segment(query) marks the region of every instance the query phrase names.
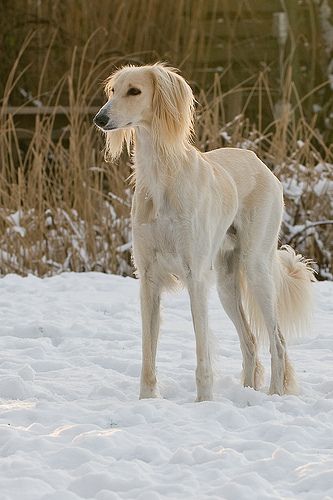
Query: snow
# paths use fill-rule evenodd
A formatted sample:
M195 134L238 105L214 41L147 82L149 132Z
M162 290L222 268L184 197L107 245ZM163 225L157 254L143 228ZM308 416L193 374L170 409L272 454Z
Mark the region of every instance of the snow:
M50 278L23 277L8 275L0 281L0 500L73 500L84 499L105 500L128 499L148 500L169 499L264 499L293 498L315 500L333 498L333 336L333 282L315 283L316 305L313 322L313 335L288 348L301 385L301 396L268 396L269 356L264 352L262 358L266 368L266 385L261 392L240 386L241 355L235 330L220 306L216 293L212 291L210 302L211 327L216 336L216 353L215 402L195 403L195 347L188 299L185 291L164 297L164 319L158 354L158 369L161 393L164 399L138 401L141 355L138 280L97 273L66 273Z

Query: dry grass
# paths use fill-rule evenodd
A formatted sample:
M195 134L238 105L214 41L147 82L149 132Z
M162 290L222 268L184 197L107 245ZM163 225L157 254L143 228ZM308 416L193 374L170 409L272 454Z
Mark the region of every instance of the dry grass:
M330 56L325 35L319 3L312 0L291 1L277 0L157 0L98 0L98 6L87 0L38 1L32 0L13 0L4 4L4 15L0 17L0 49L2 53L0 75L0 92L3 93L3 85L27 33L36 29L36 35L21 58L23 66L29 65L29 69L21 78L21 85L34 95L38 95L40 75L44 68L44 90L53 89L57 84L65 68L70 66L74 49L80 54L85 50L84 71L88 71L91 63L102 57L141 64L162 59L181 69L188 80L202 88L212 83L214 73L224 74L223 83L224 90L231 90L241 81L265 69L270 84L279 94L284 88L286 65L293 68L292 80L296 83L299 96L311 92L315 100L308 99L303 109L309 119L312 112L312 104L318 104L323 107L320 113L322 131L325 118L333 128L333 121L329 118L333 100L330 89L326 87L320 95L312 92L315 86L327 79ZM225 99L227 121L240 112L248 94L231 92ZM276 12L284 16L287 24L287 38L281 43L275 17ZM15 102L24 102L17 86L12 95ZM44 67L45 58L52 37L54 37L48 64ZM95 33L88 48L84 49L87 39ZM68 97L64 91L61 104L66 105ZM255 116L258 110L251 108L251 115ZM263 109L269 113L264 102ZM107 77L107 70L101 77ZM272 120L269 114L267 123Z
M48 71L50 49L44 59L39 81L37 97L42 98L44 105L57 106L65 94L68 102L67 126L61 129L60 137L54 138L54 128L57 117L55 113L36 117L30 140L23 145L18 136L22 133L16 117L5 112L12 93L20 83L20 62L32 39L28 37L9 75L5 89L0 116L0 274L15 272L21 274L33 273L39 276L51 275L63 271L81 271L96 270L126 274L132 273L130 261L130 215L131 193L127 180L130 170L128 159L124 157L118 165L107 165L103 159L103 140L82 109L101 99L101 81L113 65L121 63L121 57L108 53L102 45L98 52L93 38L79 54L74 49L68 70L61 77L51 93L46 94L44 78ZM326 146L316 126L315 118L308 120L302 111L307 99L300 100L292 83L291 72L286 71L280 107L276 108L276 96L272 94L265 70L257 78L250 78L224 93L224 78L216 76L211 87L198 93L197 126L197 145L203 150L226 145L253 149L267 163L283 182L285 187L287 213L281 238L282 243L289 241L307 257L317 260L320 278L330 277L332 260L331 237L332 207L330 194L333 163L333 150ZM236 98L240 92L248 96L239 115L226 123L228 98ZM248 118L250 108L259 110L256 122ZM95 57L90 59L91 43L95 48Z
M125 165L121 170L103 163L103 140L92 125L91 118L80 110L90 105L100 88L100 73L104 66L117 61L107 60L91 65L90 70L83 73L82 66L83 56L79 61L74 52L71 66L45 105L54 106L59 104L61 94L64 88L69 96L67 124L57 141L52 137L56 114L37 115L30 140L24 143L24 151L18 135L23 132L15 123L14 117L6 112L6 105L16 79L16 64L9 76L0 116L0 229L1 275L9 272L32 273L42 276L65 270L83 271L96 269L111 272L128 272L118 248L129 240L128 214L130 193L123 188L130 169ZM43 85L42 74L40 84L41 94Z
M322 279L333 279L333 243L332 236L333 214L333 147L326 145L320 132L316 126L316 115L309 123L303 111L303 104L307 99L300 100L291 80L286 79L283 93L284 99L280 112L273 121L263 126L264 121L260 115L263 101L275 102L267 83L265 73L262 73L256 82L252 83L250 92L251 98L246 103L240 114L230 122L225 123L224 95L219 80L216 81L210 94L201 93L199 100L203 105L198 109L197 135L199 148L203 150L226 146L246 148L255 151L258 155L271 169L284 185L285 207L285 215L280 238L281 244L291 244L296 250L317 263L318 277ZM256 103L259 114L257 123L250 122L247 107ZM230 92L239 92L241 88L234 88ZM306 98L312 98L310 93Z

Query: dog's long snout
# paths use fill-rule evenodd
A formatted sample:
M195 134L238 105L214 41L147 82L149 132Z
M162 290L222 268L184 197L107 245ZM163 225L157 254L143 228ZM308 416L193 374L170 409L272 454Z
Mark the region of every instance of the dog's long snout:
M102 127L102 128L106 126L109 121L109 117L103 112L98 112L95 116L93 120L93 121L97 126Z

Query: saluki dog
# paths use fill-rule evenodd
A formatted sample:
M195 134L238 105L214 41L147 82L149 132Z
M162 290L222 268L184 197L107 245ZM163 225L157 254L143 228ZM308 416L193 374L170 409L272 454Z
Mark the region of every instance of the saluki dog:
M289 247L278 248L278 238L283 210L283 191L280 182L253 151L234 148L222 148L203 153L192 145L194 98L191 87L174 69L159 63L140 67L126 66L118 70L107 79L105 89L108 100L94 118L94 123L106 134L106 155L113 159L118 158L124 146L134 145L135 190L132 208L133 256L140 280L140 293L142 324L142 365L140 389L140 398L159 397L155 366L160 320L160 299L162 290L180 283L188 288L196 341L197 365L196 369L197 401L211 400L213 396L213 376L209 338L207 297L211 273L215 273L219 297L224 309L234 324L239 337L243 361L243 385L259 389L263 378L263 368L258 358L257 343L258 335L265 334L269 341L271 360L270 393L281 395L297 391L294 371L287 355L285 337L298 331L301 335L305 329L311 304L311 282L313 274L310 264Z

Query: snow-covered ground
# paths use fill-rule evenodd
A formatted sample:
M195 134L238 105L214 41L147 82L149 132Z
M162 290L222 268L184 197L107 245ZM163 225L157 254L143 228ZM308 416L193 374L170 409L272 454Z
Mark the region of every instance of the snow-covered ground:
M72 273L45 279L8 275L0 281L0 500L77 500L82 498L98 500L219 499L242 500L271 499L328 499L333 497L333 283L325 282L315 284L316 305L312 336L289 348L301 386L301 396L268 396L269 357L263 354L266 371L266 386L260 393L240 385L241 358L238 340L234 328L225 315L213 291L210 302L211 326L217 337L215 402L195 403L195 347L188 300L185 292L164 296L164 317L158 355L158 369L162 399L138 401L141 350L138 284L136 280L96 273L78 274Z

